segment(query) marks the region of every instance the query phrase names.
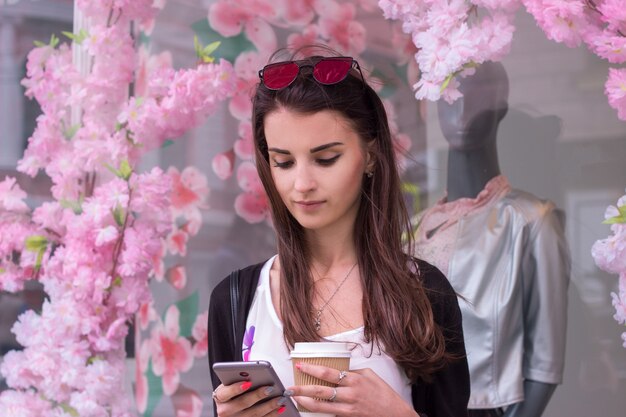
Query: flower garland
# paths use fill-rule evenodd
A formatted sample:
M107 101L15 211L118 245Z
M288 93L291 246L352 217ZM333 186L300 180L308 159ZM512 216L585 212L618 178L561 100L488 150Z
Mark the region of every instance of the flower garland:
M613 308L614 306L616 312L614 318L619 324L626 325L626 194L618 200L616 206L610 205L605 212L605 224L609 224L613 234L607 238L596 241L592 248L592 255L598 267L607 272L619 275L618 293L611 293ZM623 345L626 349L626 331L621 334Z
M0 416L119 417L132 415L130 401L120 396L125 370L124 340L131 320L151 299L148 285L151 274L162 279L165 274L172 285L179 288L185 283L184 269L177 267L164 273L162 259L167 251L184 254L186 239L197 232L201 224L199 211L209 191L205 180L195 168L161 170L157 168L139 174L136 167L143 155L202 122L236 88L233 67L227 62L203 63L194 69L174 71L165 59L151 59L137 51L130 29L132 21L140 28L150 28L163 3L150 0L76 0L76 6L90 22L90 28L67 36L90 57L90 69L83 75L73 65L71 48L53 36L47 45L40 44L29 53L25 80L26 95L37 100L43 110L23 158L18 162L18 170L32 176L42 169L52 179L52 199L31 211L24 201L26 195L11 176L0 182L0 291L19 292L28 280L38 279L48 296L41 310L22 313L12 329L24 350L8 352L0 366L0 371L11 389L0 393ZM202 328L194 329L194 349L203 350ZM165 328L174 326L175 312L167 315ZM177 388L177 379L168 379L167 391ZM70 109L81 109L78 120L73 120ZM135 81L135 96L128 97L129 85ZM153 358L155 373L160 366ZM172 373L163 368L163 375Z
M418 49L415 59L422 74L421 78L414 86L416 99L438 100L442 98L450 103L460 97L456 77L470 75L475 67L488 60L499 61L509 52L514 29L513 23L515 11L523 4L549 39L574 47L584 43L591 52L613 64L626 64L626 0L426 0L422 1L404 0L379 0L378 4L387 19L401 20L404 33L411 34L413 42ZM610 68L605 90L610 105L617 110L620 120L626 120L626 68Z

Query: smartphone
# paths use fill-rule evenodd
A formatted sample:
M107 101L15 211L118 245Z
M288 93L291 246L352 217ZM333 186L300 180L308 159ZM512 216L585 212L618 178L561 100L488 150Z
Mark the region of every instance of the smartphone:
M249 381L253 384L247 392L263 386L274 386L274 391L266 400L260 401L263 402L281 396L285 390L283 385L269 361L261 361L223 362L218 362L213 364L213 369L216 374L224 385L230 385L238 382ZM286 409L285 413L281 414L281 417L301 417L293 401L289 399L286 404Z

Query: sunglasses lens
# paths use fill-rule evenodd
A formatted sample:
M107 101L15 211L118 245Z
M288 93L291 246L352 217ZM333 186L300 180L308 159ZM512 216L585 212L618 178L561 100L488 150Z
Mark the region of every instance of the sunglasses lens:
M347 75L352 65L352 58L346 59L325 59L318 62L314 67L313 76L321 84L329 85L337 83L343 80Z
M268 88L274 90L283 88L289 85L295 79L298 74L299 68L297 64L293 62L287 62L274 65L270 65L264 68L263 73L263 82Z

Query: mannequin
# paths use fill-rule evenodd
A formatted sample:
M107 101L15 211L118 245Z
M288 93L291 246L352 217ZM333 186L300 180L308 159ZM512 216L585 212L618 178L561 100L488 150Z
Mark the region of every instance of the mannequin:
M440 127L449 145L447 181L447 196L434 206L420 214L416 234L416 254L439 267L447 276L459 295L471 378L472 392L469 405L471 417L501 416L512 417L540 417L558 384L562 381L570 258L565 240L562 213L550 202L510 187L506 178L501 175L496 144L498 127L508 110L508 79L502 64L489 62L478 67L474 75L460 80L460 89L464 96L451 104L440 101L438 107Z

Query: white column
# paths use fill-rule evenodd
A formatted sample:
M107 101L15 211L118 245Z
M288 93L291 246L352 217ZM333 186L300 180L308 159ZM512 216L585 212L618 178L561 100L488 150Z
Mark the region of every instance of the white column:
M14 168L22 155L24 139L23 134L24 100L20 84L20 68L15 56L16 50L16 19L0 16L0 167Z

